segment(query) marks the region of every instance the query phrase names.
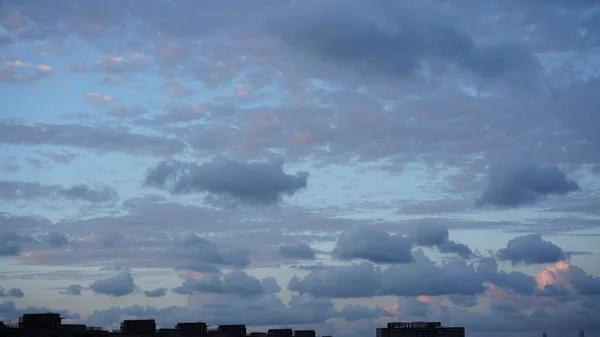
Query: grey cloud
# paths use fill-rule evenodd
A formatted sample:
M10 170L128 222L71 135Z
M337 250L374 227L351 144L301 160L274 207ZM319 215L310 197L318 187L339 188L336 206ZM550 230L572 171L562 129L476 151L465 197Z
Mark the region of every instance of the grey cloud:
M331 300L327 299L318 299L301 296L292 296L288 304L284 304L280 299L271 293L261 297L233 298L226 296L212 296L204 301L201 306L174 306L163 308L159 308L148 306L114 307L104 310L95 311L86 321L90 324L97 324L104 321L109 325L117 325L123 317L163 317L164 321L193 321L200 317L211 325L228 324L235 322L243 322L248 326L272 326L309 324L313 325L323 323L327 320L339 317L347 317L352 320L360 320L362 314L367 319L374 317L381 309L376 307L373 311L353 308L351 312L347 310L345 313L336 311Z
M42 236L42 241L47 244L48 244L53 247L61 247L69 244L69 241L67 237L63 234L56 232L49 232L51 233L47 233Z
M17 288L13 288L6 290L4 288L0 287L0 297L13 297L20 298L24 297L24 293L21 289Z
M101 244L106 248L113 248L118 242L123 240L124 236L121 234L117 232L113 232L105 235L100 239Z
M423 222L417 228L415 236L417 245L430 247L435 246L442 253L454 253L465 259L469 259L473 254L472 250L467 245L459 243L449 239L449 233L447 228L440 224Z
M216 267L213 266L214 264L238 268L244 268L251 264L250 257L251 251L247 248L237 248L226 250L222 250L213 242L194 234L188 236L182 241L176 243L176 248L170 253L176 258L183 259L187 261L178 267L178 269L186 269L195 270L201 272L213 272Z
M270 204L278 202L283 195L291 196L307 186L308 172L299 172L295 175L286 174L282 169L283 161L267 162L251 162L247 163L221 158L221 159L199 165L195 163L189 163L173 160L161 162L147 171L145 179L145 185L168 190L174 194L184 194L206 192L231 197L242 202L257 204Z
M435 296L454 294L465 295L471 295L480 293L484 291L484 284L485 279L480 276L472 266L460 261L452 261L438 266L424 255L422 251L418 249L415 253L416 264L412 265L397 265L382 271L382 292L386 294L401 296L418 296L422 295Z
M535 278L520 272L513 271L509 273L498 269L498 265L495 259L489 258L481 260L477 268L477 272L488 281L493 283L501 288L511 290L519 294L530 295L534 293L536 286Z
M315 259L315 252L308 244L302 243L292 244L282 245L277 248L279 252L283 257L291 259L304 259L311 260Z
M477 267L464 261L452 261L442 264L437 264L427 258L421 250L416 250L414 254L416 260L415 264L398 264L382 270L369 263L335 266L313 270L303 278L294 276L288 285L288 289L303 294L309 294L316 297L349 298L356 298L388 295L413 297L420 296L467 295L475 295L482 294L486 289L485 283L489 282L503 289L514 291L519 294L532 295L536 287L536 282L534 277L518 272L508 273L497 268L497 263L492 259L481 261ZM580 276L582 287L592 290L595 282Z
M467 245L460 243L458 243L452 240L449 240L441 245L437 246L440 252L443 253L454 253L465 259L469 259L473 254L472 250Z
M236 295L240 297L254 297L269 293L278 293L280 289L276 282L273 285L274 279L261 281L254 277L249 275L242 271L236 270L222 276L217 274L210 274L201 279L186 279L182 285L173 289L174 292L181 294L192 294L196 292Z
M561 285L546 284L541 290L536 290L535 295L535 296L544 297L555 297L566 296L570 294L570 291L565 287Z
M174 269L179 270L190 270L203 273L219 273L220 269L214 265L210 263L199 261L197 261L191 260L187 262L179 265Z
M143 291L144 295L147 297L152 297L152 298L165 296L166 294L166 288L162 287L160 287L153 290L147 291Z
M16 233L11 231L5 232L0 232L0 256L15 256L20 254L22 249L22 245L24 238L20 236Z
M416 233L416 239L417 245L424 246L434 246L441 245L447 242L449 237L449 233L447 228L441 224L423 223L418 226Z
M364 262L359 264L336 266L321 270L314 270L302 279L297 276L293 276L288 285L289 290L298 292L300 295L309 294L316 297L351 298L370 297L375 296L380 283L379 276L379 270L374 268L372 264Z
M364 226L362 227L357 227L341 233L332 254L337 258L346 260L353 259L364 259L376 263L410 263L415 261L412 255L412 243L410 239L402 237L400 234L390 235L389 233L369 227Z
M36 151L38 154L47 159L49 159L57 163L66 164L70 163L72 161L80 155L68 152L48 151Z
M579 295L600 295L600 277L589 275L581 269L576 267L571 267L574 271L570 282Z
M388 317L393 316L393 314L377 306L372 310L366 307L361 305L351 304L346 304L342 309L338 315L343 318L348 322L352 322L364 319L376 319L380 317Z
M468 308L477 305L477 296L473 295L451 295L447 297L456 305L460 307L464 307Z
M51 198L49 199L60 198L75 201L81 201L93 203L103 203L112 202L118 200L119 196L117 192L108 186L101 188L93 188L87 185L83 184L74 185L69 187L65 187L60 185L46 185L35 182L12 181L0 180L0 200L10 201L21 200L33 200L39 198Z
M558 246L549 241L545 241L540 234L529 234L509 240L505 248L500 249L497 254L498 259L510 261L514 265L519 263L530 264L535 264L552 263L567 259L568 255Z
M27 313L44 312L52 312L59 313L64 319L68 319L73 320L82 318L77 313L71 312L67 310L57 309L52 309L45 307L38 307L30 306L22 308L17 308L15 303L12 301L0 302L0 316L5 320L14 321L18 321L18 318Z
M70 284L64 291L60 291L59 293L64 294L76 296L80 296L83 288L81 285L77 284Z
M477 202L480 207L486 204L503 207L511 207L515 208L521 206L535 203L548 196L555 195L565 195L580 189L579 185L574 180L567 177L565 173L555 166L550 166L544 167L532 164L519 164L515 165L494 165L490 170L487 184Z
M154 156L167 156L176 154L184 150L185 144L179 140L172 138L168 138L132 133L128 128L103 125L94 126L77 124L46 124L42 123L26 124L9 120L0 120L0 144L21 145L38 145L47 144L61 146L70 146L83 148L104 153L113 152Z
M517 79L521 81L533 77L538 66L536 58L524 49L511 44L477 44L469 34L452 25L433 11L423 11L411 6L407 2L387 1L369 2L352 1L343 3L342 8L333 1L319 6L319 10L315 11L310 1L304 8L294 8L289 11L294 14L272 20L269 24L269 28L293 46L324 59L358 71L361 75L376 73L402 77L408 76L422 69L424 61L432 61L439 60L456 65L487 79L496 80Z
M409 297L407 298L403 298L401 302L401 306L403 314L410 316L421 317L427 317L429 313L429 306L428 304L417 299L413 297Z
M90 285L90 289L99 294L103 294L111 296L118 297L125 296L131 294L136 290L136 286L133 279L132 275L129 271L125 271L113 276L104 279L98 280L94 282Z

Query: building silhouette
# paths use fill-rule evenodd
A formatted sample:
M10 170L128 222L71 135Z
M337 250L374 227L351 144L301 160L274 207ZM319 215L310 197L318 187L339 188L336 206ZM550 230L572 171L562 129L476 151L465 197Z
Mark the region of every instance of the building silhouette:
M385 328L376 328L376 337L436 337L440 336L449 337L465 337L465 331L464 327L442 327L441 322L389 322Z
M62 317L56 313L42 313L40 314L25 314L19 319L18 324L6 324L0 321L0 337L317 337L315 330L293 330L288 328L270 329L266 332L254 332L247 334L246 325L241 324L235 325L220 325L215 328L211 328L204 322L190 322L178 323L172 328L165 328L157 329L155 319L129 320L122 321L118 330L112 331L107 331L97 327L91 327L81 324L62 324ZM376 329L376 337L465 337L465 329L461 327L442 327L440 322L393 322L387 324L387 327ZM579 337L584 337L581 331Z

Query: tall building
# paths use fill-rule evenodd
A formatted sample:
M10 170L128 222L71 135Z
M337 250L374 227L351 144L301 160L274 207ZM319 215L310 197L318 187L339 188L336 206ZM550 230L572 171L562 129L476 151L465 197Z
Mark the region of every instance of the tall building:
M579 337L585 337L585 334L583 330L579 332Z
M148 319L146 320L124 320L121 324L121 332L127 334L139 334L156 333L156 324L154 319Z
M316 337L316 335L315 330L295 330L294 333L294 337Z
M224 332L227 336L228 337L246 337L246 326L244 325L219 325L218 330L219 331Z
M545 331L542 335L542 337L547 337L547 333Z
M203 322L190 322L188 323L178 323L175 328L179 331L185 334L203 334L207 332L207 324Z
M62 319L58 313L37 313L35 314L25 314L19 318L19 328L25 330L57 330L61 328Z
M293 333L292 329L270 329L267 331L267 335L270 337L293 337Z
M383 328L377 328L376 331L377 337L438 337L442 335L445 337L465 337L465 331L464 327L442 327L441 322L392 322L387 324L387 327Z

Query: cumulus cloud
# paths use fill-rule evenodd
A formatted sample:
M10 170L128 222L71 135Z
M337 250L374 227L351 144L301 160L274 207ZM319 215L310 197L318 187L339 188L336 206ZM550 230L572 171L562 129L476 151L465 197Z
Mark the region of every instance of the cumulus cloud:
M311 270L309 274L303 278L294 276L288 285L289 290L318 297L347 298L356 298L389 295L413 297L420 296L467 295L476 295L484 293L489 282L501 288L521 294L532 295L537 287L535 278L520 272L513 271L509 273L498 269L496 261L492 259L481 261L478 265L468 264L463 260L437 264L426 256L421 250L414 251L415 263L411 264L397 264L385 269L378 268L369 263L364 262L359 264L336 266Z
M577 182L570 178L556 166L547 166L545 167L533 164L518 164L514 165L499 165L493 166L490 170L487 184L477 202L480 207L487 204L503 207L510 207L514 208L525 205L533 204L548 196L554 195L561 196L579 190L580 188Z
M414 261L412 254L412 243L410 239L406 238L399 234L392 235L386 232L369 227L364 226L362 227L356 227L341 233L332 254L337 258L346 260L355 259L362 259L376 263L410 263Z
M270 204L278 202L283 195L291 196L307 186L308 172L299 172L295 175L286 174L282 169L283 161L275 162L250 162L246 163L222 158L199 165L195 163L189 163L173 160L161 162L147 171L145 179L145 185L168 190L174 194L200 193L204 192L231 197L242 202L254 204Z
M497 254L498 259L509 261L513 264L523 263L526 264L533 264L554 263L568 258L568 255L558 246L549 241L544 240L540 234L529 234L509 240L505 248L500 249Z
M277 248L279 252L283 257L291 259L302 259L311 260L315 259L315 252L308 244L302 243L292 244L281 245Z
M0 297L13 297L20 298L24 297L25 294L24 293L21 289L17 288L11 288L7 290L1 287L0 288Z
M249 275L242 271L236 270L222 276L217 274L210 274L200 279L192 278L185 279L182 285L173 289L174 292L181 294L192 294L196 292L235 295L241 297L254 297L269 293L277 293L281 290L273 278L269 278L261 280Z
M144 295L147 297L152 297L152 298L165 296L166 295L166 291L167 289L163 287L161 287L148 291L143 291Z
M477 305L477 296L473 295L451 295L447 297L449 298L451 302L460 307L464 307L468 308Z
M439 224L423 223L418 226L416 233L416 239L417 245L424 246L434 246L441 245L447 242L449 237L449 233L447 228Z
M0 256L12 256L19 255L21 251L24 238L11 231L4 232L0 232Z
M107 278L98 280L94 282L90 285L90 289L96 293L101 294L117 297L125 296L131 294L136 290L136 286L133 279L132 274L128 271L124 271L114 276L111 276Z
M69 240L68 239L64 234L56 232L51 232L43 235L41 239L45 243L53 247L61 247L69 244Z
M118 242L123 240L124 239L123 235L117 232L111 232L101 237L100 241L102 245L106 248L113 248Z
M64 294L76 296L80 296L83 288L81 285L77 284L71 284L64 290L59 292L59 293Z
M371 73L378 73L401 77L407 77L422 69L424 61L434 61L439 60L458 66L489 80L505 80L511 78L526 79L526 76L534 76L537 65L537 59L526 50L516 45L504 44L478 44L466 31L447 23L444 17L439 17L436 12L420 10L406 2L390 1L379 1L375 3L366 3L359 1L343 2L343 8L333 2L324 3L316 12L310 4L290 9L290 15L270 21L269 27L291 45L299 49L343 67L354 69L364 75Z
M38 312L53 312L58 313L65 319L76 320L81 318L78 314L67 310L54 308L52 309L45 307L40 307L30 306L22 308L17 308L16 304L12 301L7 301L5 302L0 302L0 315L3 319L11 321L18 321L18 318L27 313Z
M440 252L445 253L454 253L465 259L469 259L473 254L472 250L467 245L459 243L449 239L449 233L447 228L440 224L423 222L417 228L415 236L416 244L420 246L432 247L433 246L437 247Z
M222 250L213 242L195 234L191 234L184 239L177 242L171 253L174 257L186 261L177 267L180 269L188 269L203 272L210 272L217 271L215 265L220 265L238 268L244 268L251 264L250 257L251 251L247 248L240 247L227 250Z
M317 297L350 298L370 297L375 296L380 283L379 276L379 270L369 263L363 262L364 263L341 266L334 266L325 269L312 271L302 279L297 276L293 276L288 285L289 290L297 292L302 295L307 294Z

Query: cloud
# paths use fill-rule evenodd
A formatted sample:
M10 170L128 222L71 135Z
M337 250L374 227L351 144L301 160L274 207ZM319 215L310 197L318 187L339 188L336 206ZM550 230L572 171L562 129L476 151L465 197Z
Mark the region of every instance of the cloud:
M0 120L0 144L23 145L41 145L46 144L60 146L71 146L96 151L102 153L112 152L156 156L165 156L177 154L185 149L185 144L178 139L133 133L128 128L103 125L97 125L93 126L77 124L49 124L41 123L29 124L8 120Z
M516 208L525 205L534 204L547 196L556 195L560 196L576 191L580 190L579 184L573 180L567 177L558 167L552 166L543 167L535 164L519 164L515 165L501 165L493 166L490 170L487 185L476 203L481 206L488 204L496 206Z
M311 260L315 259L315 251L308 245L304 243L299 243L297 244L291 244L281 245L278 247L278 251L283 257L291 259L302 259Z
M184 239L175 243L175 247L171 252L172 256L178 259L182 259L186 261L184 264L178 266L178 269L187 269L202 272L212 272L216 270L215 264L220 265L238 268L244 268L250 265L250 250L246 248L236 248L222 251L215 243L199 236L195 234L191 234Z
M410 263L414 261L411 251L412 249L412 243L410 239L406 238L399 234L391 235L389 233L369 227L364 226L354 228L341 233L332 254L336 258L345 260L356 259L362 259L376 263Z
M294 276L288 285L289 290L318 297L345 298L357 298L389 295L413 297L420 296L469 295L476 295L484 293L490 283L496 286L519 294L532 295L536 288L536 280L531 276L518 272L513 271L509 273L498 269L496 261L492 259L484 259L478 265L468 264L463 260L455 260L441 264L437 264L424 255L421 249L413 253L416 262L412 264L397 264L385 269L381 269L369 263L355 264L312 269L308 275L303 278Z
M42 312L50 312L59 313L62 318L72 320L81 318L79 314L66 310L56 308L52 309L45 307L40 307L30 306L22 308L17 308L15 303L12 301L0 302L0 316L4 319L10 321L18 321L18 318L27 313Z
M76 296L80 296L83 288L81 285L77 284L71 284L63 291L59 291L59 293L64 294Z
M288 290L297 292L301 295L307 294L313 296L323 298L353 298L370 297L375 296L380 283L379 276L379 270L369 263L365 263L337 266L320 270L312 270L308 275L301 279L297 276L293 276L288 285Z
M500 249L497 254L498 259L509 261L514 265L519 263L530 264L536 264L553 263L567 259L568 255L559 247L551 242L543 240L541 234L529 234L509 240L505 248Z
M477 267L477 272L488 281L501 288L511 290L518 294L529 295L533 294L537 285L535 278L520 272L512 271L509 273L498 269L498 265L496 260L492 258L485 258L487 259L482 259Z
M20 298L24 297L24 293L21 289L17 288L13 288L6 290L4 288L0 287L0 297L13 297Z
M373 320L382 317L388 317L393 316L393 314L378 306L371 310L365 306L353 304L346 304L342 309L338 315L343 318L349 322L353 322L358 321L364 319L368 319Z
M69 240L68 239L64 234L56 232L50 232L45 234L44 234L41 239L45 243L53 247L61 247L69 244Z
M102 237L100 241L102 245L106 248L113 248L117 242L124 240L123 239L123 235L119 233L115 232L111 232Z
M125 317L162 317L166 321L192 321L201 316L203 320L213 325L226 324L233 322L243 322L248 326L262 326L315 325L322 323L330 319L341 318L357 321L361 319L371 319L377 316L382 310L378 307L372 309L362 306L353 306L341 311L335 309L331 300L327 299L317 299L309 297L293 295L287 305L283 303L281 299L272 294L268 294L260 297L234 298L226 295L212 296L204 301L201 306L173 306L162 308L148 306L112 307L108 309L94 311L86 321L92 324L104 321L109 325L117 324ZM383 313L384 316L389 316L389 313Z
M449 233L447 228L442 225L438 224L423 223L417 227L416 235L416 239L417 245L424 246L434 246L441 245L447 242L449 237Z
M5 232L0 232L0 256L15 256L20 254L22 249L22 244L25 239L20 236L16 233L11 231L7 231Z
M513 78L522 81L534 76L538 66L536 58L525 49L512 44L478 44L469 34L458 27L448 23L447 19L438 12L421 10L404 2L392 1L380 1L368 4L360 1L343 2L343 10L335 1L319 6L318 12L311 6L299 6L288 10L291 14L271 20L268 27L272 32L280 36L293 47L335 64L339 67L353 69L363 75L375 73L384 74L403 78L423 70L425 61L434 62L439 60L462 68L488 80L505 80Z
M69 187L64 187L60 185L46 185L35 182L12 181L0 180L0 199L7 201L25 200L28 201L40 198L47 198L49 199L62 198L66 200L87 202L94 203L107 203L116 201L119 197L118 193L107 185L102 188L93 188L84 184L73 185Z
M451 295L447 297L456 305L460 307L464 307L468 308L477 305L477 297L474 295Z
M165 296L166 294L166 288L162 287L160 287L153 290L147 291L143 291L144 295L147 297L152 297L152 298Z
M136 286L132 277L131 273L128 271L124 271L116 275L109 277L105 279L98 280L94 282L90 285L90 289L99 294L103 294L111 296L118 297L125 296L131 294L136 291Z
M277 293L281 290L273 278L268 278L261 281L254 277L249 275L242 271L236 270L221 276L217 274L210 274L200 279L191 278L185 279L182 285L173 289L173 291L179 294L192 294L196 292L221 294L234 295L245 298L250 297L255 297L270 293Z
M145 185L168 190L173 194L184 194L205 192L233 198L241 202L256 204L271 204L276 203L285 195L292 196L299 190L307 187L308 172L299 172L295 175L286 174L282 169L283 161L275 162L240 162L227 159L221 159L199 165L194 163L189 163L173 160L161 162L147 171L145 179Z
M441 253L454 253L465 259L469 259L473 254L472 250L467 245L459 243L449 239L449 233L447 228L440 224L423 222L417 228L415 235L416 244L419 246L424 246L429 247L436 246Z
M57 163L65 164L69 164L71 162L80 155L77 154L68 152L50 151L42 151L38 150L37 153L43 157L51 160Z

